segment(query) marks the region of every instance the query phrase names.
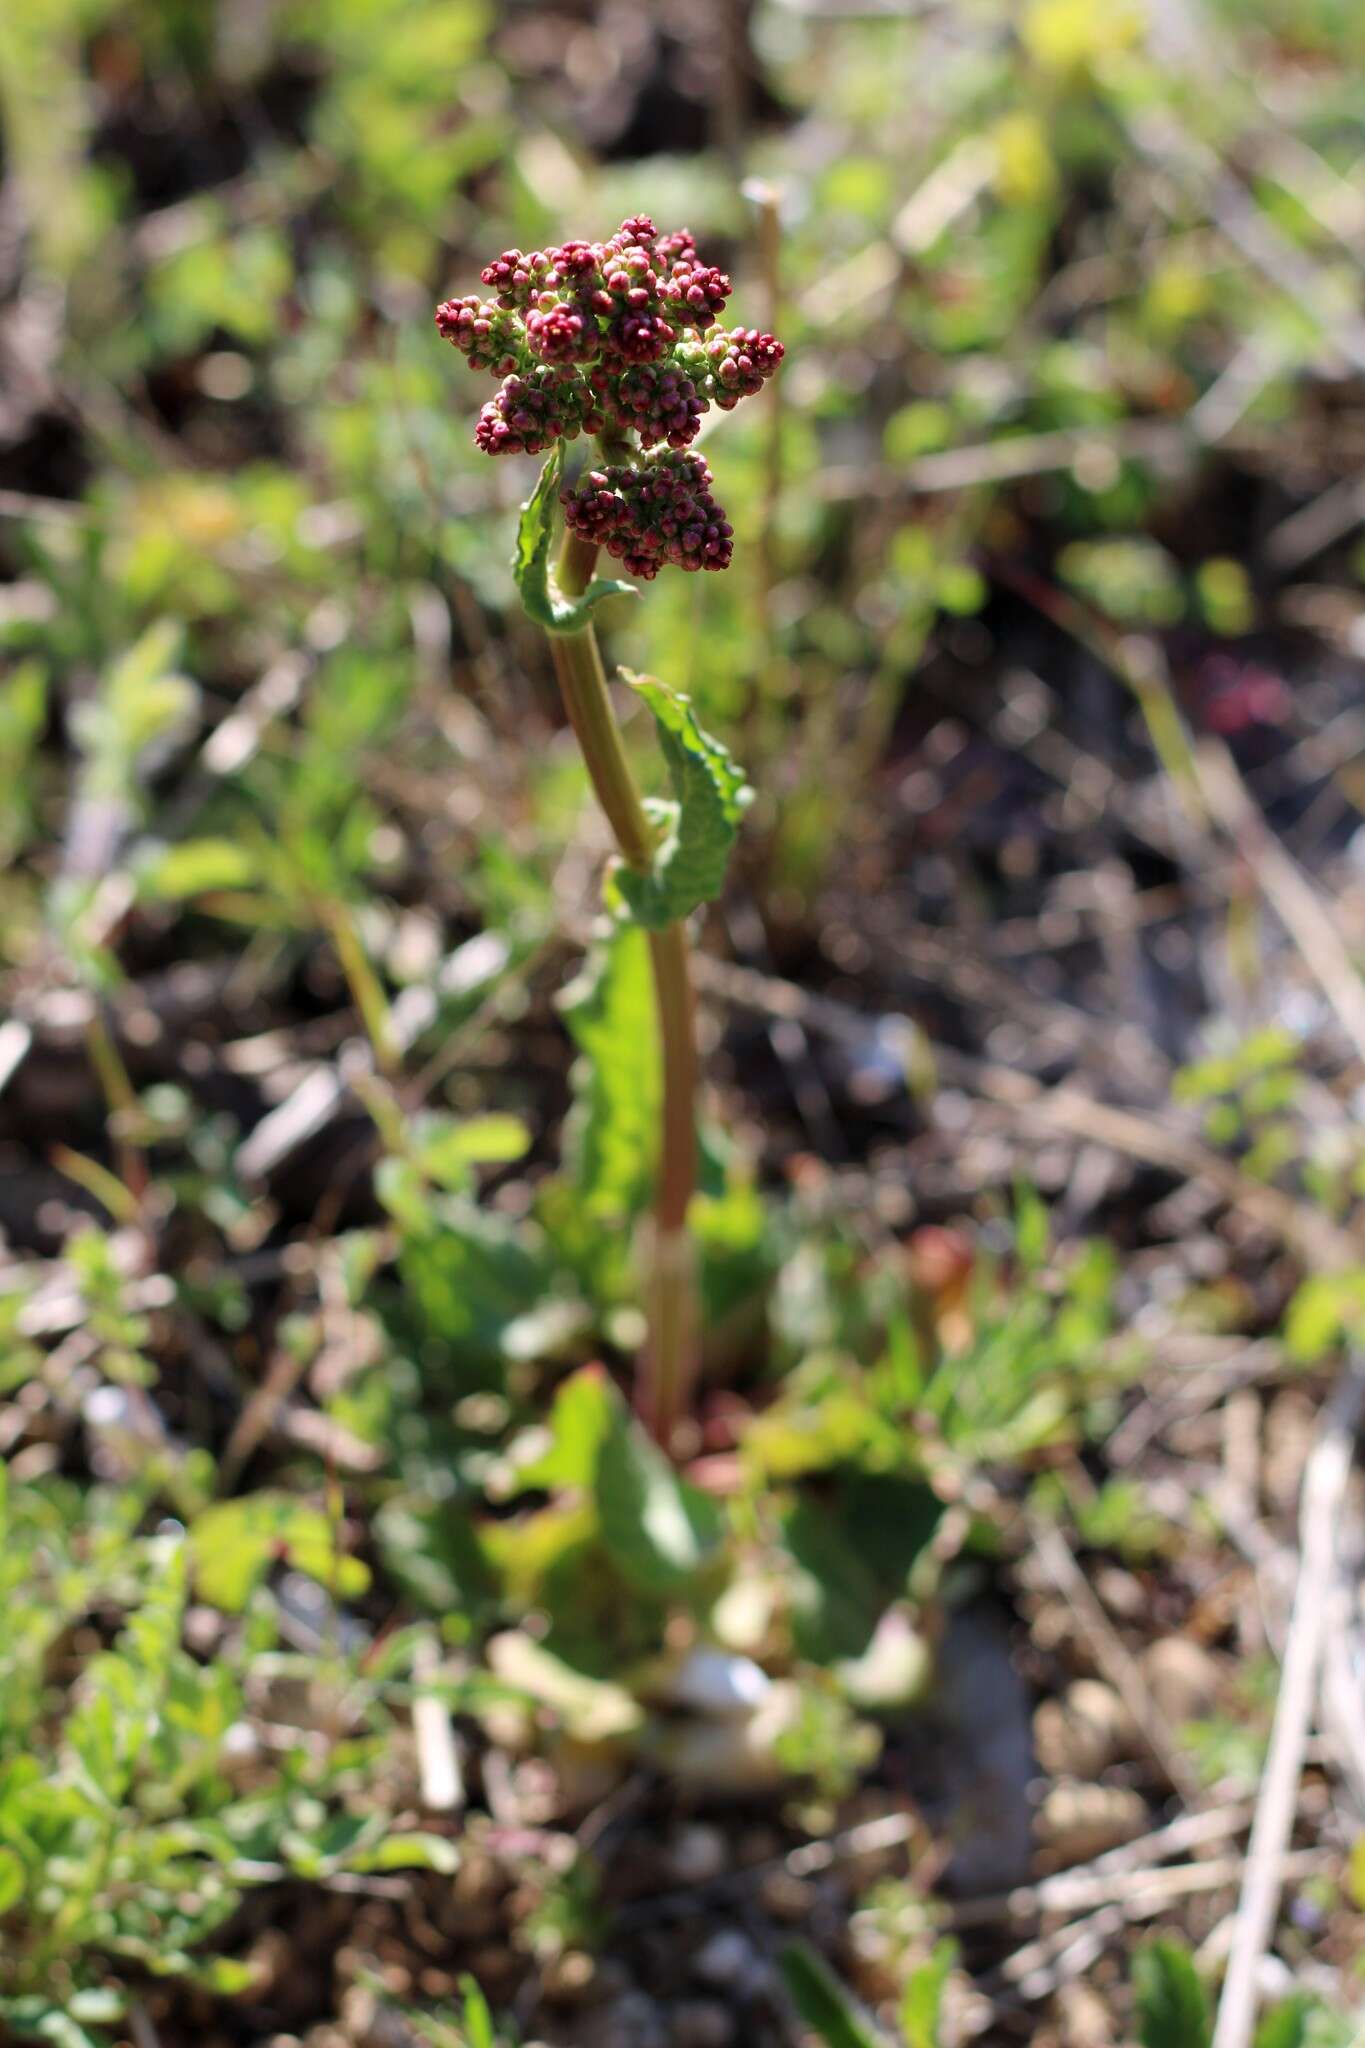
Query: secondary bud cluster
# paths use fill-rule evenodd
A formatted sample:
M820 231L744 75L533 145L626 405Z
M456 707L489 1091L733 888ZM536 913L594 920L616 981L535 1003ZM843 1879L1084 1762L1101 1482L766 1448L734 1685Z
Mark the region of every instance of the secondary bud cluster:
M508 375L494 398L484 405L475 429L475 443L484 453L541 453L558 440L569 440L584 432L600 434L608 423L591 384L574 369L542 364Z
M732 528L710 492L711 472L699 454L662 453L640 468L620 464L587 472L575 487L566 487L561 495L566 521L572 531L622 561L628 573L650 581L665 563L690 571L726 569L732 557Z
M536 453L556 439L605 430L637 434L642 446L687 447L711 403L727 410L760 388L782 360L783 346L772 335L719 322L733 288L726 273L701 261L692 234L682 229L660 236L648 216L634 216L602 244L572 240L548 251L506 251L481 272L491 297L468 296L447 301L436 310L437 328L472 364L506 380L480 416L476 443L488 453Z

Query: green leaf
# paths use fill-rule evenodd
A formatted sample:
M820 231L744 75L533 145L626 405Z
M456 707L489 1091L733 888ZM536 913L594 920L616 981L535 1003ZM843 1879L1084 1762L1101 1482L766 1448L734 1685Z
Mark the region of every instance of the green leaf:
M76 2009L81 2002L92 1999L100 2001L91 2017L96 2025L118 2020L124 2009L123 2002L115 1992L77 1992L68 2002L70 2009L53 2004L40 1994L0 1999L0 2017L13 2033L21 2037L38 2038L54 2044L54 2048L105 2048L102 2038L88 2032L77 2016Z
M667 1597L685 1589L710 1561L722 1538L722 1515L713 1500L682 1480L639 1425L618 1408L598 1454L595 1491L603 1541L622 1574L643 1592Z
M860 1471L852 1466L838 1470L834 1496L827 1501L801 1496L783 1519L783 1535L795 1568L792 1605L794 1635L801 1653L817 1663L859 1659L867 1648L883 1612L891 1602L906 1595L911 1570L936 1531L944 1509L926 1483L909 1477Z
M387 1835L377 1844L354 1855L349 1859L348 1869L362 1873L411 1868L429 1869L443 1875L452 1875L459 1866L459 1853L455 1844L446 1837L427 1832L418 1831Z
M1345 1340L1357 1341L1365 1325L1365 1269L1354 1268L1341 1272L1328 1272L1312 1276L1299 1287L1289 1304L1285 1327L1286 1348L1295 1363L1310 1365L1319 1362L1327 1353Z
M557 1391L548 1424L551 1443L535 1461L516 1467L516 1491L588 1489L593 1485L601 1448L613 1425L612 1389L602 1365L591 1362L566 1378Z
M466 1974L460 1978L460 1986L464 2002L463 2025L468 2038L468 2048L498 2048L492 2016L483 1992L473 1977Z
M560 1007L582 1056L572 1072L576 1104L565 1135L566 1152L581 1201L593 1218L625 1220L635 1215L648 1199L656 1159L661 1079L657 1010L646 936L639 928L623 926L591 956L583 972L562 995Z
M1272 2009L1261 2022L1254 2037L1254 2048L1306 2048L1310 2038L1311 2022L1320 2009L1316 2000L1307 1993L1296 1993Z
M448 1189L459 1190L467 1185L471 1166L504 1164L520 1159L529 1148L532 1136L521 1118L505 1113L492 1113L460 1120L440 1114L417 1120L413 1128L414 1156L423 1173Z
M564 633L580 631L589 621L593 608L604 599L616 595L639 595L635 585L618 580L595 579L583 595L571 601L558 590L549 567L549 555L564 459L564 443L558 442L546 461L530 498L522 508L513 563L514 576L524 609L546 631Z
M545 1296L550 1278L539 1235L503 1217L481 1209L459 1197L443 1196L432 1210L428 1229L405 1229L399 1255L399 1271L412 1307L421 1317L424 1338L433 1343L464 1385L498 1384L503 1362L502 1339L509 1326Z
M111 665L96 696L78 705L72 715L73 734L85 761L87 795L118 800L127 800L155 754L171 742L192 716L199 696L195 685L175 669L184 632L178 621L162 620L149 627L134 645Z
M1133 1964L1133 1982L1137 2011L1139 2036L1144 2048L1209 2048L1210 2023L1207 1997L1191 1957L1181 1943L1165 1938L1154 1940L1138 1951Z
M250 1964L242 1960L228 1957L211 1956L189 1958L186 1973L195 1984L219 1996L235 1997L249 1989L256 1980L256 1972Z
M210 1506L196 1518L189 1534L200 1598L228 1612L240 1612L273 1563L284 1560L347 1599L366 1591L371 1575L361 1560L338 1554L334 1525L323 1512L282 1493L264 1492Z
M887 2048L883 2035L863 2016L855 2000L815 1951L804 1944L794 1944L783 1951L780 1962L787 1989L803 2021L815 2031L827 2048Z
M958 1957L958 1946L951 1938L937 1941L929 1958L912 1972L906 1985L900 2010L900 2022L907 2048L939 2048L944 1988Z
M657 680L621 670L623 677L647 704L655 720L675 797L672 802L655 802L650 806L663 831L648 874L620 866L613 875L613 887L639 925L659 931L719 895L740 818L753 796L742 771L721 743L699 726L689 698L673 692Z
M418 1606L438 1615L480 1613L493 1602L498 1587L472 1518L455 1502L398 1495L383 1504L375 1518L374 1534L386 1572Z
M799 1654L819 1664L856 1659L865 1652L887 1600L871 1562L849 1538L836 1515L811 1499L799 1499L783 1519L783 1537L795 1569L791 1597L792 1634Z
M208 891L245 889L258 879L259 867L255 852L238 840L208 837L184 841L172 846L148 847L138 865L137 880L139 898L144 901L170 901L188 898Z
M22 1899L24 1888L24 1870L22 1862L16 1852L10 1848L0 1847L0 1917L9 1911Z

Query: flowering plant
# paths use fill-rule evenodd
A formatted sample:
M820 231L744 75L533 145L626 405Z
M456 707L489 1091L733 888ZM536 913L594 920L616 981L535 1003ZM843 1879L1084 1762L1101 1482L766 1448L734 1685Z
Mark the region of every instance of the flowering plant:
M647 216L633 216L603 243L572 240L547 251L507 250L481 272L490 296L453 297L437 307L436 326L473 366L502 379L474 428L476 445L489 455L549 453L540 479L523 509L514 566L523 605L548 634L564 704L621 855L609 893L619 923L648 935L663 1072L643 1407L662 1443L670 1444L698 1367L699 1341L694 1258L686 1217L696 1183L696 1057L686 920L721 887L727 853L751 793L723 745L699 726L689 701L653 679L628 677L655 719L675 797L667 803L640 798L612 706L590 613L601 598L633 587L594 576L601 549L646 582L667 565L689 571L726 569L733 555L733 529L711 492L712 472L691 446L710 407L725 411L762 390L782 360L783 345L770 334L723 323L731 279L701 259L690 231L660 234ZM600 463L564 481L565 447L585 434L598 439ZM555 570L549 560L556 505L563 515L564 540Z

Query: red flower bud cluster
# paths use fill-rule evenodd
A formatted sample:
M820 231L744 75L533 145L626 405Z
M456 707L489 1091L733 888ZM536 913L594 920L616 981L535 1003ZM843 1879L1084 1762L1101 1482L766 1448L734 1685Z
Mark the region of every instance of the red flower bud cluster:
M490 370L497 375L508 375L518 367L523 354L519 325L511 312L470 295L443 303L437 310L436 321L439 332L465 355L472 368Z
M714 402L722 409L732 410L742 397L756 394L775 372L782 359L784 346L772 336L754 329L736 328L727 333L718 331L707 337L706 350L712 373Z
M710 403L729 410L743 397L759 390L783 357L782 344L769 334L718 324L733 287L724 272L701 261L691 232L679 230L660 236L648 216L634 216L602 244L573 240L546 251L507 250L481 272L492 298L454 298L437 308L437 329L477 367L507 380L480 416L475 442L488 453L538 452L555 439L602 431L635 432L645 448L664 442L678 450L690 444Z
M732 556L732 528L710 491L712 473L699 455L683 452L661 454L639 468L624 465L592 470L560 494L567 524L575 533L621 560L629 573L650 581L662 565L673 564L687 571L725 569Z
M571 440L581 433L601 433L607 423L591 384L573 367L540 363L524 373L509 374L495 397L483 406L475 431L475 444L487 454L516 453L539 454L558 440Z

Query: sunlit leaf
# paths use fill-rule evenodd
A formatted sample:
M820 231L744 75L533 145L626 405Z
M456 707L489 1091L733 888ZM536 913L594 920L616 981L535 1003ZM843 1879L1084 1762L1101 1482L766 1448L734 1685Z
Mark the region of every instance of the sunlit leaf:
M679 1478L670 1463L641 1427L619 1409L598 1453L595 1493L604 1541L621 1572L643 1592L666 1596L685 1590L710 1561L722 1538L722 1517L714 1501Z
M623 866L614 873L613 886L637 922L651 930L661 930L719 895L741 816L753 797L743 773L723 745L699 726L690 701L653 678L622 672L654 716L675 799L650 806L661 833L650 871L642 874Z

